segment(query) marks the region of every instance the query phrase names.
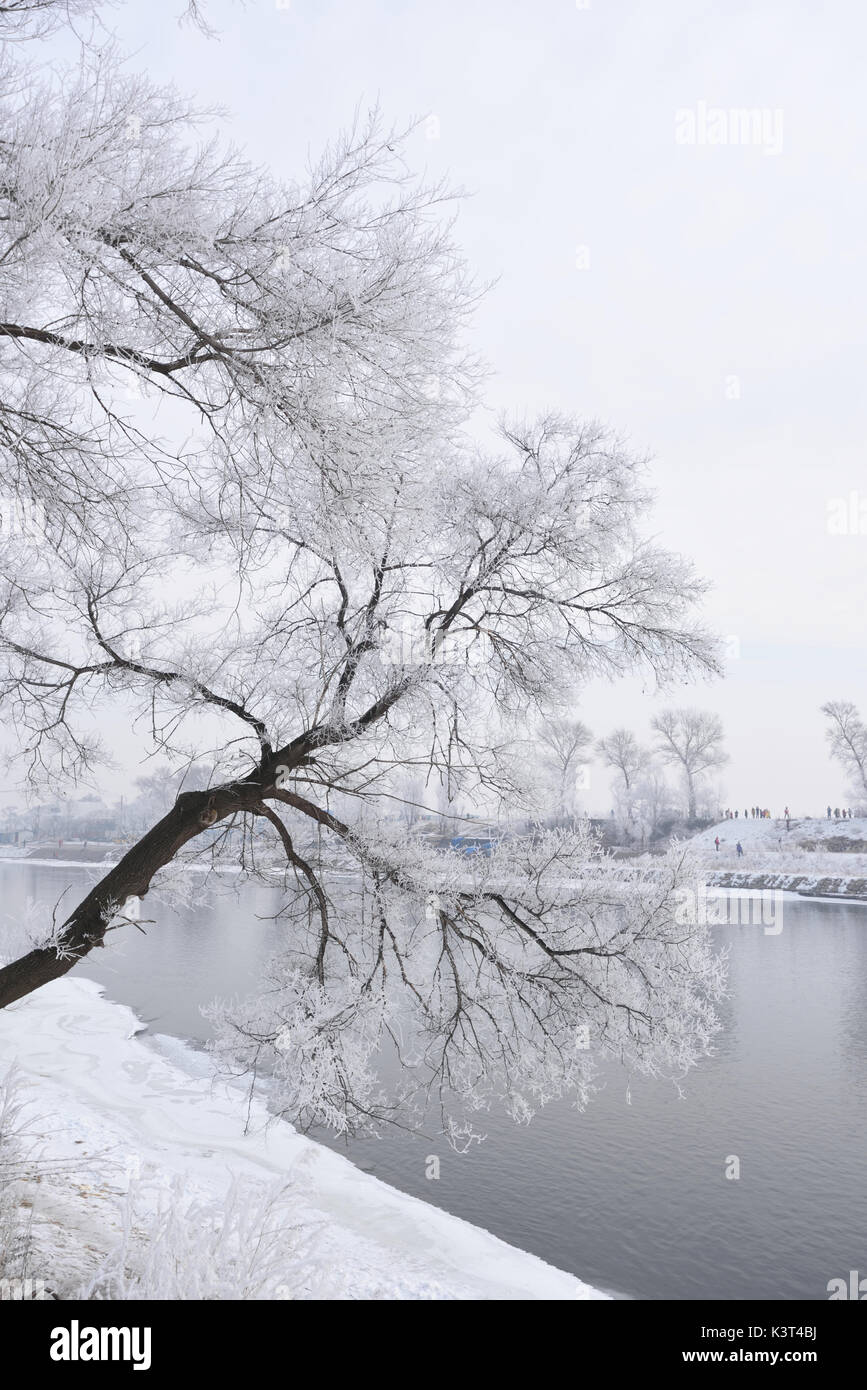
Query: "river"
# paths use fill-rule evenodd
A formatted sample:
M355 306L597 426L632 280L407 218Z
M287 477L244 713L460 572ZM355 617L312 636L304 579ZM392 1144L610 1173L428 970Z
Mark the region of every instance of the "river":
M487 1141L460 1157L441 1144L397 1134L335 1146L382 1179L488 1229L506 1240L621 1296L648 1299L824 1299L829 1280L867 1269L867 905L790 899L778 934L751 925L715 927L716 938L730 946L730 989L715 1053L687 1077L681 1099L667 1083L628 1077L614 1065L606 1073L606 1087L583 1114L556 1102L521 1127L499 1116L484 1117ZM101 982L110 998L130 1006L152 1031L205 1043L209 1032L199 1006L254 988L260 967L280 944L276 889L249 887L179 917L159 907L145 937L135 930L113 934L108 949L93 953L75 972ZM30 898L52 904L68 886L64 906L82 894L93 875L84 867L0 862L1 914L17 914ZM429 1179L429 1155L439 1157L439 1180ZM739 1160L740 1177L725 1177L734 1157Z

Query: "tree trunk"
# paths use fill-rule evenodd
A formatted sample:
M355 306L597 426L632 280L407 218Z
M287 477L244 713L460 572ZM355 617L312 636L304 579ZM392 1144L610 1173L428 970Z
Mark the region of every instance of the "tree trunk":
M145 897L155 873L173 860L184 845L211 825L235 812L252 809L262 799L263 789L257 778L210 790L182 793L169 813L144 835L86 896L63 925L62 955L53 947L36 949L0 969L0 1008L5 1007L45 984L64 975L96 946L101 946L110 920L129 897Z

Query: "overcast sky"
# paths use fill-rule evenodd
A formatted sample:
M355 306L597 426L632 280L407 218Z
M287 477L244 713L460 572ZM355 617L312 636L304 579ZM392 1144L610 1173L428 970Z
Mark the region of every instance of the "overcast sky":
M204 1L221 38L211 41L176 20L182 0L121 5L109 18L136 66L230 111L232 137L288 178L362 107L376 102L395 124L429 116L411 140L415 164L470 190L457 235L478 275L498 278L477 315L474 343L494 369L488 395L493 407L532 411L550 406L602 418L652 454L659 540L691 556L714 586L705 611L735 653L725 683L678 689L668 702L703 704L722 715L728 734L727 804L815 810L842 799L844 778L828 761L818 705L827 698L852 698L867 712L863 645L867 504L865 464L865 125L863 70L867 20L858 0L820 6L806 0L666 0L655 6L633 0L536 0L451 0L373 3L368 0ZM586 691L579 713L598 734L622 721L644 732L656 704L640 683ZM849 535L829 532L829 508L838 497L851 506ZM594 774L592 810L609 808L606 778ZM756 114L742 127L737 111Z

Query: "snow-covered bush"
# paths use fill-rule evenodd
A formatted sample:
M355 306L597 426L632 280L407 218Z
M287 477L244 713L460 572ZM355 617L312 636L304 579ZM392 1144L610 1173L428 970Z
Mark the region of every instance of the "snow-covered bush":
M24 1280L26 1273L30 1240L29 1223L22 1218L20 1186L26 1159L25 1126L22 1114L23 1108L16 1070L13 1065L0 1078L0 1281Z
M319 1276L313 1255L318 1228L313 1222L302 1223L292 1207L293 1189L280 1179L272 1184L233 1178L221 1207L185 1191L180 1177L169 1187L156 1192L144 1182L132 1183L123 1206L121 1239L88 1283L78 1292L80 1298L122 1300L265 1300L315 1296Z

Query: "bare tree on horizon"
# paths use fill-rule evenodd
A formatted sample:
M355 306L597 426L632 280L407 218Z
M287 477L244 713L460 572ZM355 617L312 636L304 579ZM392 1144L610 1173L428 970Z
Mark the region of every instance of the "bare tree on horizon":
M695 821L697 812L698 782L702 775L711 769L723 766L729 759L722 747L724 732L720 718L714 713L693 708L670 708L663 711L652 719L652 727L658 735L657 754L663 762L677 767L682 775L687 796L688 818Z
M867 796L867 729L853 701L829 701L820 708L830 723L826 734L832 756L844 769L851 782L850 794L862 802Z

